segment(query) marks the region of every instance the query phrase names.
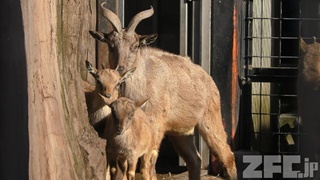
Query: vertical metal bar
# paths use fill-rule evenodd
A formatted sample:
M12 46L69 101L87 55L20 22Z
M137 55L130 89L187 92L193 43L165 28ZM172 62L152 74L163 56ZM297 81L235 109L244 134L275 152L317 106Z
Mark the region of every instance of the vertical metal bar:
M279 66L280 67L282 63L281 57L283 55L281 54L282 50L281 43L282 45L282 18L283 20L282 11L283 7L282 0L280 0L280 6L279 11L280 9L279 18L280 23L279 30L279 64L278 62ZM281 149L280 150L281 143L280 145L281 140L280 129L279 119L281 111L281 103L282 103L280 99L281 99L279 96L278 104L279 102L278 109L278 117L279 115L278 120L278 134L279 132L278 137L278 149L277 147L278 153L279 153ZM280 84L281 83L278 83L278 89L281 89L279 88Z
M188 37L188 7L187 9L188 4L183 0L180 0L180 47L179 51L180 55L185 56L189 53L187 53L188 49L188 41L187 43Z
M277 116L278 122L277 121L278 125L277 123L278 129L278 144L277 142L278 146L277 148L278 152L276 153L280 153L281 151L281 142L280 144L281 140L281 134L280 127L281 129L280 125L280 121L279 123L280 118L281 108L281 99L282 98L278 97L278 118ZM277 83L278 87L279 90L280 88L280 83Z
M298 35L299 33L299 38L302 38L301 32L302 16L302 5L301 1L303 0L299 0L299 30ZM298 147L297 145L298 149L298 153L300 153L300 144L301 132L302 134L300 127L301 127L299 124L298 129ZM301 122L301 119L298 111L298 117L297 115L298 120L298 124L302 123ZM300 62L299 60L300 58L298 58L298 67ZM299 57L301 56L300 51L299 52ZM298 39L299 43L300 45L300 39Z
M260 87L259 88L259 120L260 121L259 126L259 133L260 131L259 140L259 150L261 153L262 147L262 133L263 135L262 128L262 98L261 93L262 95L262 82L259 82ZM262 39L263 29L262 25L263 25L262 19L263 15L263 2L264 1L260 0L260 8L261 6L260 13L260 53L259 51L260 57L260 63L259 68L261 69L263 64L262 63L262 54L263 48L262 50L263 44Z
M282 63L282 58L281 60L282 53L281 55L282 49L282 45L281 47L282 43L282 19L283 21L282 11L283 7L282 0L280 0L280 12L279 17L280 15L279 19L280 23L279 30L279 65L283 64Z
M179 51L180 55L184 56L188 55L188 2L187 4L184 0L180 0L180 44ZM185 166L185 162L179 155L179 165L181 166Z
M118 16L121 22L123 28L124 26L125 28L125 13L124 15L125 11L124 13L125 9L125 4L124 0L118 0L118 7L117 12L118 10Z
M211 0L206 0L208 1L200 1L200 62L203 69L209 74L210 74L210 57L211 51L210 53L211 48L210 47L211 41L210 36L211 38L211 18L210 20L211 14Z
M245 49L246 41L246 22L247 24L246 17L247 17L246 10L246 1L243 1L241 7L241 19L240 26L241 24L240 39L240 72L239 72L241 83L240 87L242 90L240 97L240 101L239 106L240 106L239 115L239 149L242 149L247 148L247 143L243 139L248 138L246 133L247 129L245 125L248 118L245 117L247 116L246 112L247 106L246 108L247 99L246 95L247 91L246 78L245 74L246 64L246 59L245 55L246 47Z
M244 85L246 82L246 66L247 68L246 59L246 47L245 49L246 43L246 35L247 37L246 28L246 23L248 23L247 18L246 9L247 5L246 1L243 1L241 9L241 15L242 13L240 25L241 25L241 30L240 34L241 38L240 47L241 47L240 52L240 73L239 73L241 81L241 85Z
M191 51L191 55L193 62L200 65L200 62L201 64L199 57L200 59L199 52L199 40L200 24L200 20L199 22L200 16L200 5L199 1L193 1L191 2L192 6L192 34Z
M252 12L249 11L252 11L252 3L250 0L247 4L246 15L246 40L245 38L246 44L245 43L246 48L245 57L246 58L245 60L246 70L245 68L246 81L249 82L251 81L249 77L250 71L249 69L252 65L252 59L248 56L252 55L252 50L251 46L252 42L250 44L249 42L249 38L250 34L252 37L252 20L248 20L250 19L247 17L251 16L252 18ZM252 86L252 85L253 84L249 85ZM251 104L249 105L251 106ZM249 108L251 109L251 107Z
M211 0L208 0L204 1L200 1L200 9L199 7L200 13L200 31L198 31L199 42L199 59L201 67L209 74L210 74L210 61L211 47L210 49L211 43L211 38L210 40L211 34ZM209 164L209 151L208 147L199 133L197 136L198 140L198 150L202 158L202 167L207 167Z

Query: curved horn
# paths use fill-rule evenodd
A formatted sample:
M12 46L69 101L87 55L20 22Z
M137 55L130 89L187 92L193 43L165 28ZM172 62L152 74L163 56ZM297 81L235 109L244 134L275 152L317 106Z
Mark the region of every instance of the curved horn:
M148 18L153 15L154 11L152 5L151 8L148 10L143 11L135 15L130 22L127 29L127 33L131 33L134 32L138 24L144 19Z
M105 7L104 8L104 4L106 4L106 2L102 2L104 3L101 3L101 11L103 16L110 21L113 26L114 26L117 32L120 32L122 28L122 26L120 20L117 15L110 10Z

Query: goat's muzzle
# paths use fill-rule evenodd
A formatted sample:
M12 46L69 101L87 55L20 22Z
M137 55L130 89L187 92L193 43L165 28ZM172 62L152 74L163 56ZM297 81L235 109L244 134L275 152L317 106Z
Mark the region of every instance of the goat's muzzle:
M122 133L123 129L119 127L117 129L117 134L120 135Z
M105 97L110 98L111 96L111 94L107 93L106 92Z
M117 71L121 74L123 71L124 70L124 66L119 66L117 69Z

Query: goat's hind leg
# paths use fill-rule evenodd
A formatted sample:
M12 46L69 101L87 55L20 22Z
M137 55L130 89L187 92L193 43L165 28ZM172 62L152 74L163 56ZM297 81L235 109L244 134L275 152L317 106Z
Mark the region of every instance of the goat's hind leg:
M199 123L198 127L201 135L206 142L211 151L215 154L218 159L222 164L228 176L228 179L237 179L237 172L235 164L235 159L230 147L227 142L227 136L222 123L222 119L215 119L214 121L210 118Z
M158 178L156 176L156 172L155 168L156 162L158 155L158 150L150 150L152 151L148 152L142 156L141 161L140 169L142 176L142 178L145 180L149 180L149 179L153 180Z
M157 179L156 172L156 163L158 156L159 152L158 154L158 150L153 150L152 153L150 160L150 168L149 172L150 174L150 178L151 180L155 180Z
M192 135L188 135L190 136L168 136L172 142L172 143L179 155L183 158L186 163L190 180L200 180L201 164L201 159L199 154L194 144Z

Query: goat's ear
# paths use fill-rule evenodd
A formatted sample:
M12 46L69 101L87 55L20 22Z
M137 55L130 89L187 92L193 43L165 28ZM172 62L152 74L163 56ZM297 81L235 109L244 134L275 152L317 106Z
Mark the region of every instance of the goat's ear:
M144 105L145 107L146 102L151 98L147 98L139 102L135 102L135 107L138 108L140 107L141 109Z
M148 45L152 43L157 39L158 35L156 34L153 34L149 35L141 35L139 38L139 44L142 45Z
M106 34L99 32L95 31L91 31L91 29L89 32L91 36L95 39L99 41L106 42L107 42L106 38Z
M300 37L299 43L301 51L304 53L307 51L308 47L308 46L304 40Z
M90 74L94 76L96 78L97 69L93 67L91 63L87 60L85 62L87 70L88 70Z
M121 73L121 78L118 82L118 86L119 85L122 83L133 74L136 69L136 68L137 67L133 68L122 74Z
M115 71L118 71L119 65L117 65L115 69Z

